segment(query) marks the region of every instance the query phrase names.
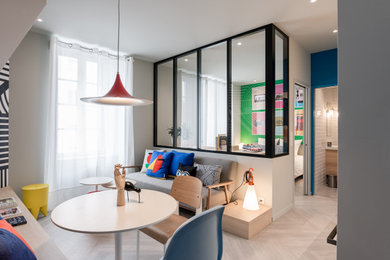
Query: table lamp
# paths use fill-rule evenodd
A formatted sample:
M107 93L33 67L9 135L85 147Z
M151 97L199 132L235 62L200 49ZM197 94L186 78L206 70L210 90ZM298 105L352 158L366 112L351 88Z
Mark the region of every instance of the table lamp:
M246 173L246 178L248 185L248 189L247 189L243 204L243 208L249 210L258 210L259 208L256 191L254 186L253 177L253 172L254 172L253 168L250 168Z

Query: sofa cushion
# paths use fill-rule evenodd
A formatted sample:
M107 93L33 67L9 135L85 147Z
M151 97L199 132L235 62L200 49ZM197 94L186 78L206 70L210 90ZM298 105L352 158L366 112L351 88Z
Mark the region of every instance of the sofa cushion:
M150 159L152 154L154 150L150 149L146 149L145 152L144 158L141 171L142 173L146 173L148 165L150 161L148 163L148 158ZM165 150L155 150L161 152L165 152Z
M192 166L194 162L194 153L189 153L179 152L174 150L172 151L173 155L170 167L169 168L169 175L177 176L176 175L177 171L180 163L185 166Z
M220 182L220 178L222 170L222 166L218 165L204 165L195 163L194 166L197 167L196 177L200 179L202 182L204 186L213 185L213 184L217 184Z
M199 164L212 165L220 165L222 166L222 170L220 178L220 182L225 182L230 180L234 181L233 185L229 185L228 188L231 192L232 191L241 183L243 173L239 173L237 170L237 163L231 160L223 159L218 158L209 156L196 156L195 161L195 162Z
M35 260L37 259L32 250L25 240L21 236L7 221L0 217L0 259L8 260Z
M188 166L182 165L180 162L179 167L176 173L176 176L191 176L196 177L196 175L197 167L192 166Z
M173 154L170 152L162 152L154 151L151 157L149 165L147 170L146 175L153 177L159 178L163 178L165 179L168 173Z

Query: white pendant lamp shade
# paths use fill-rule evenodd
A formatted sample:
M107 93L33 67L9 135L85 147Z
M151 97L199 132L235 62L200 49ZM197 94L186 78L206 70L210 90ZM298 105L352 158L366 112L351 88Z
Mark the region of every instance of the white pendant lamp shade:
M136 98L129 94L123 85L119 73L119 53L120 31L120 0L118 0L118 32L117 37L118 35L117 42L117 73L115 81L111 89L106 95L98 97L89 97L81 98L81 101L92 103L108 105L125 106L134 106L149 105L153 103L151 100Z
M249 185L247 190L246 193L243 204L243 208L249 210L258 210L259 208L256 191L254 185L252 184L253 185Z

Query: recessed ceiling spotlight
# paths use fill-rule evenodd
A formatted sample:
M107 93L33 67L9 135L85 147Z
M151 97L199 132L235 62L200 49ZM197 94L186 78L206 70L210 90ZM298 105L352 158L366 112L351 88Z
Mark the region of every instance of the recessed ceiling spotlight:
M186 58L183 60L186 62L188 62L188 59Z
M316 0L310 0L310 3L314 3L318 1Z
M43 19L39 18L35 20L38 22L43 22Z
M337 33L338 31L338 29L335 29L334 28L333 33Z
M240 42L238 42L237 45L240 46L243 44Z

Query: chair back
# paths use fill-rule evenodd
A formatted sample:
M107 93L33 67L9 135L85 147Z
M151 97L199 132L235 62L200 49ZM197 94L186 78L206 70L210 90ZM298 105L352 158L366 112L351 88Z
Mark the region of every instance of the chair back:
M191 218L178 228L168 242L163 260L200 260L198 259L207 260L220 260L222 257L223 249L222 226L222 217L224 209L224 206L216 206Z
M198 178L190 176L177 176L174 180L171 188L170 195L180 202L195 208L196 209L201 207L202 199L202 182Z

